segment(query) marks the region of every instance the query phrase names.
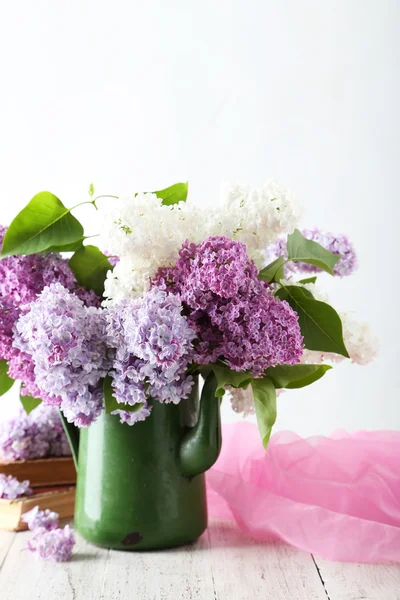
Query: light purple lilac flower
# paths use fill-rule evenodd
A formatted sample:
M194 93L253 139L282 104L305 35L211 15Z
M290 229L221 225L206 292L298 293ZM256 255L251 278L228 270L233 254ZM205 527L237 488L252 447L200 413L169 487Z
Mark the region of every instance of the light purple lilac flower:
M53 560L56 562L64 562L70 560L72 556L73 547L75 543L75 538L72 530L67 524L63 529L61 528L47 530L40 528L36 529L31 539L27 543L27 549L33 553L37 553L39 557L45 560Z
M288 303L273 297L265 284L257 278L258 272L256 266L249 258L244 244L222 236L208 238L198 246L185 241L175 268L160 268L152 284L180 295L189 322L199 338L194 342L195 350L194 361L204 365L222 358L234 371L250 370L254 376L261 376L265 369L276 364L296 364L302 355L303 343L297 316Z
M13 476L0 473L0 498L5 499L14 500L19 497L31 495L32 491L30 487L30 482L27 480L21 482Z
M37 296L46 286L56 282L60 283L74 293L88 306L100 306L100 299L92 290L87 290L78 284L67 260L63 258L57 253L47 252L26 256L15 256L7 257L0 261L0 359L4 358L9 362L9 376L24 383L20 393L25 396L40 397L50 404L50 397L36 385L33 362L29 355L12 345L15 325L20 315L28 310L30 303L36 300ZM6 227L0 226L0 247L6 231Z
M27 549L34 553L38 554L40 558L47 560L53 560L57 562L61 562L68 561L72 556L72 552L75 541L73 532L67 524L64 528L58 528L59 520L59 515L49 509L41 510L36 505L33 509L23 514L22 517L23 521L27 523L28 527L34 534L27 543Z
M34 531L41 530L42 532L46 531L50 531L58 528L59 518L59 514L50 510L51 509L40 510L38 505L34 507L34 508L27 512L22 515L22 519L28 526L29 530Z
M60 402L59 398L53 397L48 394L36 384L35 367L31 355L21 350L13 345L11 356L9 357L8 362L9 367L8 372L9 375L12 379L21 381L22 384L20 390L21 396L30 396L34 398L42 399L46 404L51 405L58 406Z
M148 396L166 403L176 403L189 396L193 383L193 378L185 374L187 367L193 356L192 344L195 334L182 314L182 306L179 297L153 287L143 298L126 301L109 309L107 313L107 324L108 344L115 349L116 354L112 373L114 393L117 401L131 405L142 403L142 407L137 412L126 412L116 411L120 416L121 421L131 425L148 417L151 409L147 401Z
M327 250L335 254L340 254L341 257L336 264L334 268L334 275L342 277L352 274L357 269L357 258L355 250L348 237L342 234L336 235L328 232L324 232L317 228L311 229L304 229L301 234L308 239L317 242ZM266 264L268 264L280 256L287 258L286 239L282 238L267 248L265 252ZM285 277L288 278L293 274L297 272L310 273L318 273L322 270L315 266L305 263L299 263L289 262L285 267Z
M107 250L104 250L103 254L106 256L107 256L109 263L114 267L120 262L120 258L118 256L114 255Z
M30 355L33 360L36 385L49 396L48 402L59 404L68 421L82 427L90 425L100 414L102 407L102 395L98 380L105 376L110 366L107 356L104 311L93 307L86 307L76 295L71 293L57 282L45 288L26 313L21 316L17 323L14 347Z
M18 415L0 424L0 458L7 461L28 460L50 456L69 456L71 451L60 420L58 409L50 406L45 406L43 403L28 415L22 408Z

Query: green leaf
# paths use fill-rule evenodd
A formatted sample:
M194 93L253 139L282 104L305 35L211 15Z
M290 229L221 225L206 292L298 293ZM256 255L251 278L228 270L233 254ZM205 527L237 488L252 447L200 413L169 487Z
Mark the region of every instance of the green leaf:
M289 293L288 291L288 286L283 286L279 288L278 288L275 293L274 295L280 299L283 300L288 300ZM314 298L313 294L306 288L301 286L295 285L289 287L295 287L302 293L304 297L310 298Z
M85 238L83 235L82 238L75 242L66 245L52 246L48 249L49 251L54 252L74 252L78 250L82 247L83 247L83 242Z
M83 227L79 222L62 203L56 196L49 192L41 192L35 196L21 212L16 216L7 230L4 238L1 256L4 257L12 255L31 254L43 251L54 246L62 246L76 242L83 237Z
M340 255L331 253L318 243L308 239L303 236L300 231L296 229L293 233L288 236L287 247L289 259L295 262L301 262L313 265L333 275L333 268L340 258Z
M277 413L276 400L276 390L272 382L266 377L259 379L253 379L252 384L251 382L253 392L255 409L257 420L257 422L264 448L267 447L270 437L272 428L276 420Z
M209 365L214 372L215 376L217 380L217 386L215 394L216 397L221 397L225 394L224 386L230 386L236 388L243 388L248 386L252 379L251 373L243 371L241 372L232 371L227 367L220 365L213 364Z
M104 394L105 410L106 414L109 414L116 410L121 410L129 412L135 412L139 411L142 407L144 403L137 403L133 405L124 404L117 401L113 394L112 379L110 376L105 376L103 383L103 390Z
M157 196L163 200L162 205L172 205L176 204L180 202L186 202L187 197L188 193L188 182L183 183L178 183L171 186L162 190L156 191L154 192Z
M23 407L26 413L29 414L38 406L41 404L42 400L40 399L29 396L22 396L20 393L20 400Z
M278 282L282 279L284 279L284 266L285 260L284 256L280 256L275 260L260 271L258 275L258 279L267 281L271 283Z
M63 413L60 408L59 413L61 422L66 436L70 446L76 472L78 472L78 467L79 445L80 435L79 428L74 424L69 422Z
M81 248L75 252L69 261L69 265L74 273L79 284L87 288L95 291L97 295L101 296L104 291L104 282L108 271L112 269L112 265L104 254L95 246L88 245Z
M316 283L317 277L318 276L314 276L312 277L311 277L299 280L298 283L303 284L305 284L312 283L312 284Z
M327 304L308 297L305 293L307 290L297 286L286 286L281 288L278 292L284 291L286 295L285 298L298 315L301 332L304 338L304 344L307 349L325 352L333 352L349 358L349 355L343 341L343 331L341 319L337 313L331 306Z
M330 365L297 364L298 365L276 365L278 366L268 368L265 372L265 376L271 380L276 388L297 389L311 384L321 378L326 372L332 368Z
M12 387L14 383L14 379L10 378L8 374L8 365L6 360L2 359L1 361L0 359L0 396L1 396L7 392Z

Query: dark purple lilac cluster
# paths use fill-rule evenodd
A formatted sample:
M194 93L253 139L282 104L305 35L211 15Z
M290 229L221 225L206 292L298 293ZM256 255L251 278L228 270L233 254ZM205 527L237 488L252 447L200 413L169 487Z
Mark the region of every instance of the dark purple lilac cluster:
M230 368L236 371L249 370L255 376L260 376L266 368L278 364L294 364L299 362L304 347L297 315L287 303L272 296L265 284L257 278L258 272L254 262L249 259L245 244L220 236L208 238L198 245L185 242L180 252L180 257L173 268L160 268L152 285L171 291L179 296L183 304L184 313L196 333L194 361L204 365L220 359L224 360Z

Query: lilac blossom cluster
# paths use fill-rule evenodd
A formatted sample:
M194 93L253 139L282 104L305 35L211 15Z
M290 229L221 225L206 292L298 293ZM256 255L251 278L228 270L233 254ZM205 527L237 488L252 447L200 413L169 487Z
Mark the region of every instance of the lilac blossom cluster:
M49 531L56 529L58 526L59 519L59 515L55 512L51 511L50 509L40 510L38 505L34 507L34 508L27 512L22 515L22 520L27 524L29 529L32 531L39 529L43 529Z
M61 257L60 253L48 252L23 256L11 256L0 260L0 297L10 297L15 307L21 307L35 301L38 294L47 286L53 283L59 283L79 297L87 306L100 306L100 300L94 292L78 285L74 274L68 264L68 260ZM6 232L6 227L0 226L0 248Z
M11 256L0 260L0 359L7 360L9 367L9 376L22 382L21 395L26 396L39 397L46 401L50 400L45 392L38 387L35 380L34 365L30 355L13 345L15 326L19 316L28 310L30 304L36 300L39 293L47 286L53 283L59 283L75 294L88 306L100 306L100 298L92 291L87 290L78 284L67 260L61 257L58 253L48 252L24 256ZM0 225L0 247L7 229Z
M58 528L59 520L59 515L47 509L43 511L37 506L30 511L24 514L21 518L27 523L29 530L33 531L33 536L27 543L27 549L33 553L37 553L40 558L47 560L53 560L57 562L63 562L71 559L75 541L73 532L67 524L64 528Z
M257 278L258 272L254 262L249 259L245 244L222 236L208 237L204 242L196 245L186 241L180 251L180 257L173 268L160 268L153 282L157 286L179 295L189 322L197 334L197 339L194 343L195 348L194 361L204 365L222 358L234 371L249 370L255 376L261 376L265 369L276 364L295 364L301 359L303 344L297 315L286 302L273 297L264 283Z
M18 415L0 424L0 458L7 461L28 460L53 456L67 456L72 454L61 423L58 411L55 407L47 406L43 403L28 415L21 408Z
M105 340L105 322L102 310L94 307L87 307L76 295L71 293L59 283L53 283L42 291L37 300L31 304L29 310L18 319L14 344L18 350L31 356L34 366L35 385L47 395L45 402L60 406L68 421L80 426L87 426L95 420L100 413L103 405L102 390L98 381L105 376L110 367Z
M30 487L30 482L26 480L27 481L20 482L13 476L0 473L0 499L5 499L14 500L19 497L31 495L32 491Z
M23 309L20 306L16 306L12 296L0 296L0 359L5 359L8 364L8 374L12 379L21 381L22 384L20 392L22 396L29 396L48 400L47 396L36 384L34 369L34 364L30 355L18 348L14 344L15 330L16 324ZM29 305L27 304L23 308L27 309Z
M182 315L182 306L178 297L170 293L154 288L139 299L126 300L107 310L107 343L116 350L112 373L114 394L118 402L133 406L140 403L140 408L134 412L119 410L114 412L120 416L120 420L131 425L148 417L152 408L146 400L149 396L161 402L170 402L177 403L189 395L194 381L191 376L186 375L186 370L193 357L192 342L196 334Z
M353 273L357 267L357 258L355 250L348 237L342 234L337 235L327 232L322 232L319 228L303 229L302 234L307 239L317 242L327 250L335 254L339 254L340 258L337 262L334 268L334 275L341 277L347 276ZM286 238L280 238L273 244L268 247L265 252L266 264L268 264L280 256L284 256L287 260ZM297 272L310 273L318 273L322 270L312 264L289 262L285 267L285 277L288 278L293 274Z

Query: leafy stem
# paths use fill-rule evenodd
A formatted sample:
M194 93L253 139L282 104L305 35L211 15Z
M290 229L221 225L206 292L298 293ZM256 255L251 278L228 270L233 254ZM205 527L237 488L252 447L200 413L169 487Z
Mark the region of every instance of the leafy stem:
M96 203L97 200L103 198L111 198L118 199L119 197L114 195L106 194L102 194L104 195L99 195L89 201L85 201L77 204L68 210L71 211L78 207L86 204L90 204L94 206L97 211L98 207Z

